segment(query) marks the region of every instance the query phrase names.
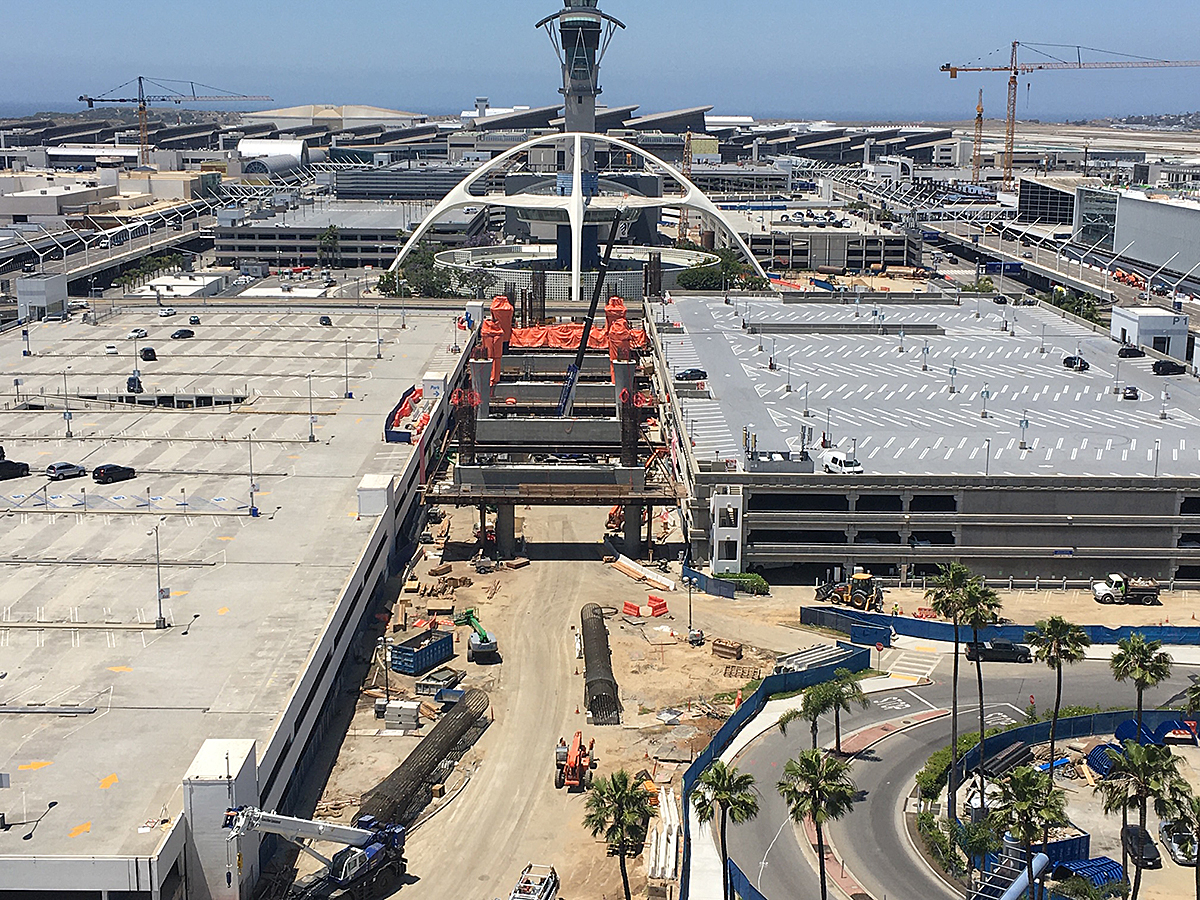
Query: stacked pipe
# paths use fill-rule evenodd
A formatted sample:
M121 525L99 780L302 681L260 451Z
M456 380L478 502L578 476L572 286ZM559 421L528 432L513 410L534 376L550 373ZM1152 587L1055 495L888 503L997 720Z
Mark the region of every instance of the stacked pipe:
M674 879L676 875L679 836L680 832L680 815L675 803L674 790L665 786L660 792L659 803L659 822L652 823L647 860L649 878Z
M593 725L619 725L622 707L619 700L618 687L613 674L607 628L600 607L595 603L583 605L581 612L581 630L583 642L584 658L585 703L592 716Z
M365 794L356 821L370 814L381 822L402 824L417 812L418 801L424 800L423 792L430 776L486 711L489 704L487 693L478 689L470 689L434 727L401 764L377 786Z

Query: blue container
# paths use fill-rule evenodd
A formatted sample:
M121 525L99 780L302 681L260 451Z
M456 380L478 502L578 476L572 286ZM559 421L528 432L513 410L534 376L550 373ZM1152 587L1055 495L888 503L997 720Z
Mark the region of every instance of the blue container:
M454 657L454 633L430 630L391 647L391 666L393 670L404 674L418 676Z

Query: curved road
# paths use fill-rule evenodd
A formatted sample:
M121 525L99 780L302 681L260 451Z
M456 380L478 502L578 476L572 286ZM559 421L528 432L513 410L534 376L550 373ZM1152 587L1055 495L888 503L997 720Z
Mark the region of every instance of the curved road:
M852 773L861 795L850 815L829 827L829 837L855 878L873 897L912 900L957 896L914 858L903 824L903 802L913 786L912 776L930 752L949 743L951 721L947 715L896 734L855 760ZM749 879L771 900L819 894L819 878L799 845L783 803L774 788L788 757L812 745L807 723L797 722L785 738L774 728L752 742L736 759L736 766L757 778L761 813L752 822L729 828L729 853ZM1032 693L1041 711L1053 705L1054 673L1044 665L984 664L985 714L989 727L1023 719L1023 711ZM842 734L928 708L950 708L950 658L942 657L931 677L937 679L930 685L872 695L870 708L843 717ZM1086 661L1065 670L1063 704L1109 707L1126 699L1133 705L1133 688L1113 681L1106 661ZM976 721L974 666L964 664L960 674L960 733L969 733ZM1146 694L1147 708L1165 703L1190 684L1189 669L1178 664L1171 681ZM821 745L833 743L832 717L821 722Z

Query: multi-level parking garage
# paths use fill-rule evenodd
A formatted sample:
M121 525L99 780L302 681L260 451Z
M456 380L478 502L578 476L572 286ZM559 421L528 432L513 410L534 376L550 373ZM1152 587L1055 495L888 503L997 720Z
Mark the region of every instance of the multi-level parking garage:
M383 443L382 427L401 394L434 369L453 380L461 361L446 316L382 316L382 354L376 354L376 315L335 312L330 326L319 326L317 312L181 310L176 318L129 312L93 325L33 325L27 357L18 330L0 336L6 386L0 401L0 442L8 459L28 462L34 474L0 482L5 591L0 612L0 760L14 787L0 793L9 828L0 832L0 897L118 896L129 898L208 896L200 886L252 881L259 866L254 844L228 856L218 814L185 816L205 786L215 785L220 798L284 811L293 807L322 737L341 707L332 701L381 584L408 554L429 447L445 424L441 401L429 403L430 424L419 443ZM104 485L85 478L50 483L39 473L56 461L132 466L135 479ZM166 397L235 397L207 408L172 408ZM169 338L194 312L202 315L192 339ZM133 367L140 369L144 393L123 394ZM158 360L144 362L135 347L154 346ZM125 336L137 326L149 333L138 342ZM365 491L376 506L359 507Z
M693 487L687 510L693 554L721 571L796 566L806 578L825 578L860 564L881 575L921 575L954 558L989 576L1052 579L1088 577L1116 565L1157 577L1193 580L1200 574L1200 422L1194 415L1200 391L1193 376L1155 376L1152 357L1117 359L1118 344L1046 309L978 301L876 305L675 297L675 325L658 326L661 351L670 370L704 369L706 382L674 384L673 400L685 439L675 445ZM862 474L830 474L824 465L830 450L862 462ZM1063 367L1064 357L1080 355L1091 365L1086 372ZM1137 387L1138 399L1126 399L1126 387Z

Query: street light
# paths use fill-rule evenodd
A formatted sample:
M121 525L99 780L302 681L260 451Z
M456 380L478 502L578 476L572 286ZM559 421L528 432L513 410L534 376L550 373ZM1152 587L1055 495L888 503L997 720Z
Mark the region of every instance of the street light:
M311 443L316 441L314 430L315 418L313 410L312 381L312 371L306 375L308 391L309 421L309 432L308 441Z
M71 424L71 413L69 409L69 400L67 380L67 372L71 367L67 366L63 373L64 389L63 397L64 403L64 410L63 415L66 427L65 436L68 439L72 437Z
M1200 262L1196 262L1198 263L1173 284L1171 293L1173 306L1177 299L1179 285L1200 267Z
M382 636L377 639L377 647L381 652L383 660L383 665L385 677L385 702L390 703L390 681L389 677L390 661L388 657L388 648L392 642L385 636Z
M694 577L686 576L682 579L688 590L688 625L689 639L693 628L692 605L692 594L693 588L697 585L697 581Z
M1132 240L1128 244L1115 254L1110 262L1105 267L1104 272L1103 289L1107 291L1108 278L1112 267L1115 266L1120 257L1132 246L1136 243L1136 240Z
M344 395L346 399L352 398L349 386L349 340L347 337L345 340L345 393Z
M257 429L255 427L247 437L249 457L249 504L248 509L251 517L257 517L258 511L255 502L256 485L254 477L253 466L253 443L254 435Z
M382 344L381 340L380 323L380 309L379 304L375 304L376 329L377 359L382 359L382 352L381 348Z
M157 608L157 616L155 622L155 629L160 630L166 628L166 622L163 614L162 605L164 594L161 577L161 560L159 530L161 523L165 520L165 516L159 516L159 522L154 525L152 530L147 532L147 536L153 535L155 542L156 564Z
M985 442L985 477L988 477L990 473L990 447L991 439L986 437Z
M802 415L806 418L811 417L811 411L808 404L809 388L809 382L805 381L803 386L804 388L804 399Z
M1146 289L1147 297L1149 297L1153 288L1153 279L1161 272L1179 255L1179 251L1175 251L1169 259L1157 269L1154 272L1147 280L1147 285Z
M982 401L982 407L981 418L985 419L988 417L987 410L987 401L990 396L989 383L985 383L984 387L980 394Z

